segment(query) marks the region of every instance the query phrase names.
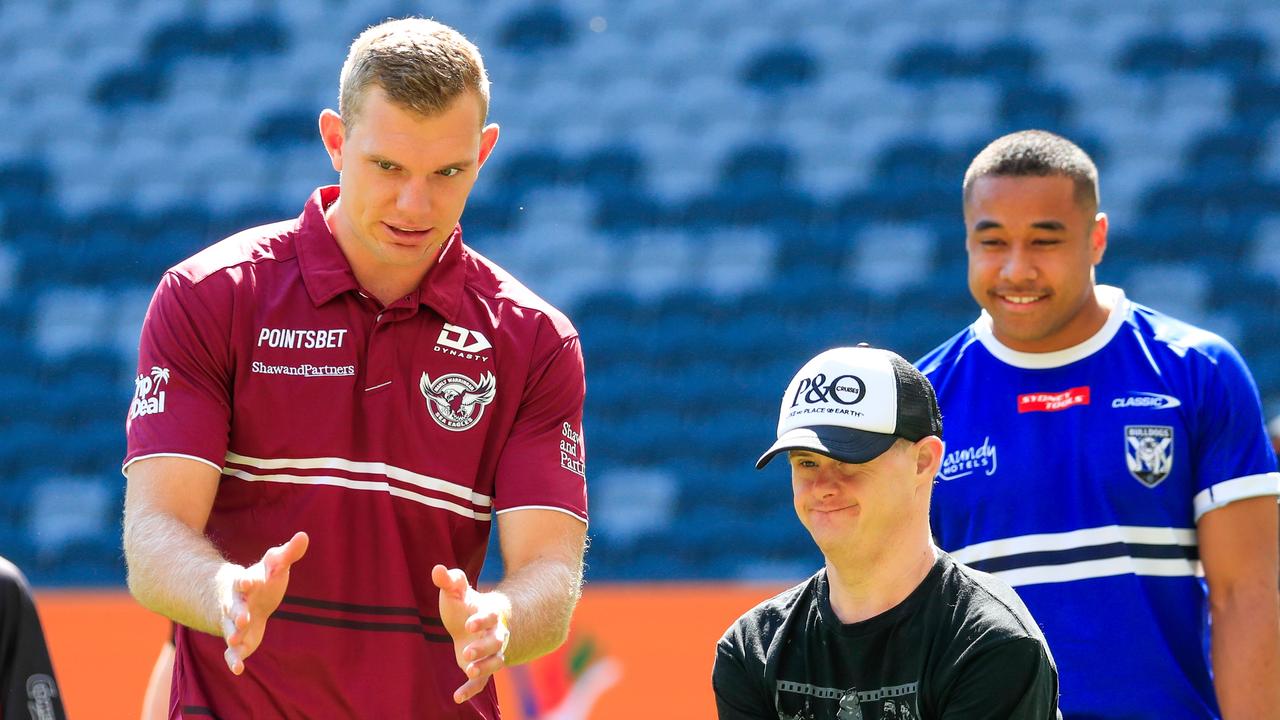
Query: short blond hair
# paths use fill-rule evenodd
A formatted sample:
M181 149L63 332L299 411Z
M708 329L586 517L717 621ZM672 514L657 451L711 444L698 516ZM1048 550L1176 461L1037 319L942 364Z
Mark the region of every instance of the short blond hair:
M370 86L379 86L392 102L426 116L436 115L444 111L461 95L473 91L480 103L482 125L487 115L489 100L489 82L479 49L456 29L423 17L387 21L366 29L353 41L341 72L339 92L339 113L349 127L358 119L365 94Z

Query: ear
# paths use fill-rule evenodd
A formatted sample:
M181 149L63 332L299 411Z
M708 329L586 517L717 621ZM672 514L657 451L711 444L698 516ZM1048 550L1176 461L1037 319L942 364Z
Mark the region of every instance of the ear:
M483 166L491 154L497 142L499 135L499 126L495 123L491 123L483 128L481 135L481 140L479 154L477 162L477 169Z
M916 471L917 479L927 487L931 487L933 481L936 476L942 461L944 446L941 440L935 436L928 436L915 443L916 457Z
M1108 216L1102 212L1098 212L1095 217L1093 228L1090 234L1090 248L1092 264L1096 265L1101 262L1107 246Z
M324 109L320 115L318 123L322 141L331 159L331 163L335 171L341 172L346 129L345 124L340 115L331 109Z

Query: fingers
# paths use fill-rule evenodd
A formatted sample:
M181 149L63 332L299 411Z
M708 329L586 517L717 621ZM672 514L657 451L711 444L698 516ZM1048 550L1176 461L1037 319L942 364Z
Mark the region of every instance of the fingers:
M490 675L482 675L484 676L470 679L456 690L453 696L454 702L458 704L464 703L482 691L488 682Z
M233 674L238 675L242 674L244 670L244 665L240 655L234 648L228 647L224 653L224 659L228 667Z
M498 612L492 612L477 613L468 618L464 626L465 630L469 633L475 634L491 630L498 626L500 618Z
M304 532L297 532L291 539L282 545L271 548L264 554L263 559L267 576L272 577L283 571L288 570L291 565L301 559L309 546L309 536Z
M229 647L242 644L245 639L245 630L249 627L251 619L248 610L241 610L232 618L223 618L223 622L224 638Z
M465 674L471 679L482 679L492 675L506 666L502 659L497 655L489 655L481 659L470 663L464 669Z
M456 596L460 599L469 587L466 573L460 569L448 569L444 565L438 564L432 568L432 581L440 589Z

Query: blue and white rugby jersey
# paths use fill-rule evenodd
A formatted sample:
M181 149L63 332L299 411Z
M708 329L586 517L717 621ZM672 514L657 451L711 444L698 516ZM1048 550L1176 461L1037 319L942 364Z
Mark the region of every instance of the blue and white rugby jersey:
M1015 588L1042 627L1060 669L1062 710L1065 716L1108 717L1210 718L1219 716L1207 656L1207 591L1197 549L1196 522L1202 515L1235 500L1280 493L1280 478L1266 433L1256 385L1237 352L1222 338L1127 300L1118 288L1101 287L1115 302L1107 322L1097 334L1074 348L1035 355L1012 350L995 340L987 313L917 363L935 386L944 420L945 455L932 499L931 522L939 545L965 564L996 575Z

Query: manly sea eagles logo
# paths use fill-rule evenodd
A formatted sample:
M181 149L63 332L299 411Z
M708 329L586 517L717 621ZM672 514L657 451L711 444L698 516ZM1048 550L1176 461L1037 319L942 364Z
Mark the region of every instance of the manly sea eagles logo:
M1125 426L1125 445L1127 466L1132 475L1140 482L1150 488L1156 486L1168 476L1172 468L1173 458L1173 428L1169 426Z
M496 390L496 380L492 372L483 373L477 382L462 374L445 374L433 380L424 371L420 383L420 389L426 400L429 413L441 427L451 431L463 431L475 425L481 417L484 409L494 398Z

